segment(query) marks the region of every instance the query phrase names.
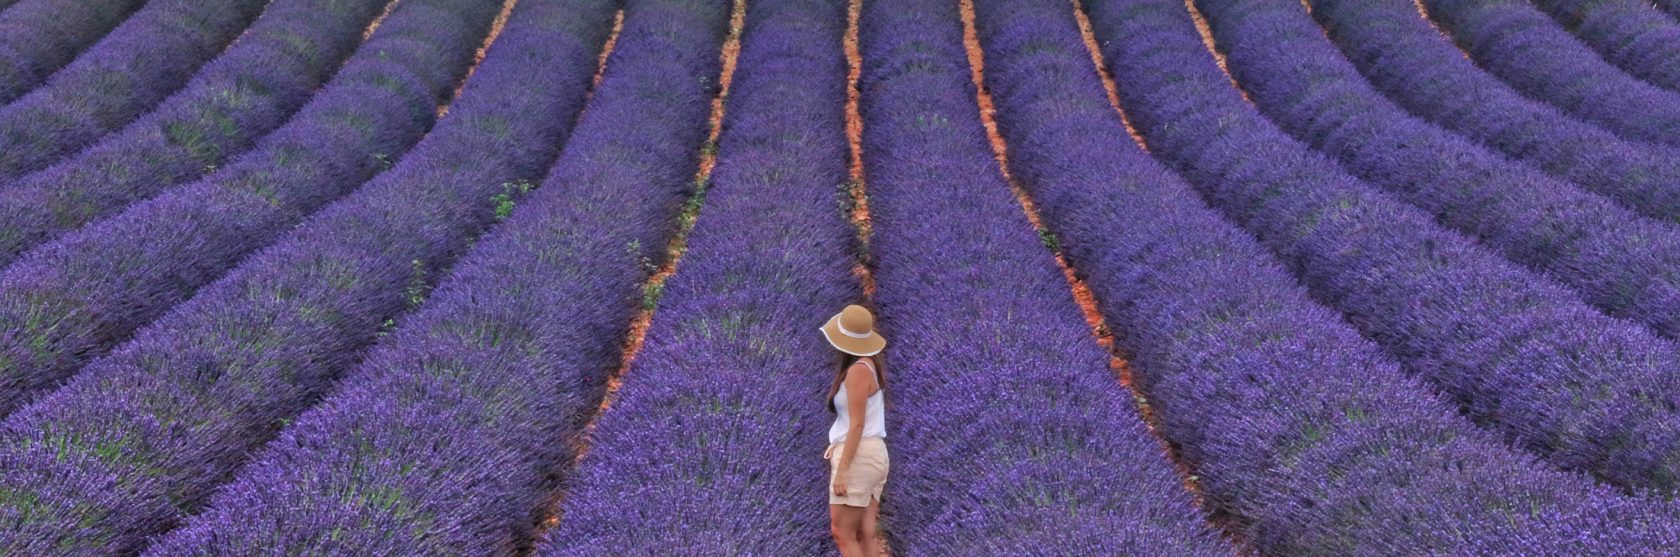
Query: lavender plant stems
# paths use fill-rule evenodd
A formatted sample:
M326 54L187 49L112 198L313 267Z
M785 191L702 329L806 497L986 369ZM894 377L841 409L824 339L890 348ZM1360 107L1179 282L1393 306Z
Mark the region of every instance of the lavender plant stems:
M387 0L274 0L252 30L199 72L192 82L141 119L99 140L96 144L41 171L17 178L0 189L0 265L12 262L28 249L94 221L117 213L132 204L209 173L290 118L357 47L369 22L379 15ZM362 59L375 56L378 51L369 49Z
M645 260L663 247L695 170L720 69L718 54L728 22L728 4L716 1L638 0L626 6L622 29L602 80L548 179L464 257L417 314L407 319L343 380L344 387L285 430L213 499L209 510L155 545L148 556L221 555L264 551L337 554L470 555L508 554L529 543L541 504L552 496L585 420L600 404L607 373L619 364L620 346L641 296Z
M647 336L614 399L589 436L590 450L578 465L563 500L559 522L537 555L712 555L718 548L749 555L822 555L830 551L826 510L827 467L820 457L831 416L822 405L833 372L830 348L814 327L861 294L858 280L850 274L848 248L855 231L841 212L840 186L848 179L844 113L847 67L840 42L846 28L845 2L835 0L748 3L717 162L677 272L665 284Z
M386 168L424 134L435 118L437 103L447 97L472 60L473 47L480 43L500 5L476 0L419 0L401 3L397 13L413 12L404 18L390 17L362 50L368 54L351 63L298 117L221 172L189 186L177 189L41 247L0 274L0 416L48 391L80 367L229 269L248 253L270 243L304 217Z
M1277 129L1234 91L1202 44L1183 5L1172 0L1131 0L1128 7L1106 2L1094 4L1093 19L1124 104L1155 154L1184 175L1206 198L1271 248L1320 299L1336 308L1413 370L1447 393L1479 423L1559 467L1589 473L1619 486L1668 492L1680 486L1680 421L1673 419L1680 402L1680 349L1641 326L1605 316L1553 281L1498 258L1465 237L1440 228L1427 213L1383 195ZM1129 31L1145 23L1162 29L1142 36Z
M38 89L0 109L0 180L37 170L77 150L136 117L182 85L206 61L215 56L261 12L268 0L227 0L207 3L197 0L160 0L151 2Z

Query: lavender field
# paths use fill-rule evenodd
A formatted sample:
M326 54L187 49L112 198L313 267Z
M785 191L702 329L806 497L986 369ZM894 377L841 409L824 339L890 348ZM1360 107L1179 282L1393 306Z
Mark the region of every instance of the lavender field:
M868 304L891 341L887 415L893 466L881 505L881 547L891 556L1680 556L1680 0L0 0L0 556L832 556L823 458L833 351L814 329L846 303Z

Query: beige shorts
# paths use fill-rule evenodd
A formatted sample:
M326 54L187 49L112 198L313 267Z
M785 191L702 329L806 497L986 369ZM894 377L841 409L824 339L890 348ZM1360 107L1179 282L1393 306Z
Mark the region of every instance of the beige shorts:
M830 474L828 488L830 505L840 504L857 507L868 507L872 498L878 502L881 498L890 463L884 439L879 437L864 437L856 450L846 478L847 496L835 496L832 489L833 480L843 453L841 444L830 444L825 454L830 464Z

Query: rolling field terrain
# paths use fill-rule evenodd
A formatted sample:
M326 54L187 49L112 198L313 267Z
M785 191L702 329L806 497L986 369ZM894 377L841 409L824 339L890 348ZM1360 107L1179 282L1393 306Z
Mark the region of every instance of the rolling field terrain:
M834 352L816 329L842 306L862 303L880 317L891 463L875 546L887 556L1407 556L1674 557L1680 540L1680 0L142 0L0 0L0 556L833 556L823 455Z

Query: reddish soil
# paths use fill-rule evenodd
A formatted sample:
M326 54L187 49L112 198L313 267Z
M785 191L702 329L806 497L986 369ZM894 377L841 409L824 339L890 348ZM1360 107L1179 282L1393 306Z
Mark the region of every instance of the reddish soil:
M1100 77L1110 103L1114 107L1128 133L1136 144L1140 146L1144 151L1148 152L1149 148L1146 141L1133 125L1128 115L1123 111L1119 110L1120 104L1117 86L1107 67L1106 63L1096 40L1088 17L1084 11L1080 0L1073 0L1074 10L1083 41L1090 55L1093 65Z
M1110 353L1109 364L1122 385L1131 392L1149 432L1161 445L1164 457L1173 463L1187 490L1191 492L1199 506L1203 501L1202 491L1193 473L1167 440L1158 433L1158 418L1154 416L1146 398L1133 388L1132 375L1128 363L1118 355L1114 337L1099 310L1094 296L1077 271L1059 250L1052 250L1054 260L1062 272L1097 342ZM984 83L984 55L978 40L974 22L973 0L959 0L964 28L964 40L971 67L971 77L977 89L977 99L982 119L1000 169L1020 203L1029 222L1040 231L1046 230L1030 195L1013 176L1008 167L1007 145L997 130L993 101ZM1079 15L1082 31L1087 34L1087 46L1095 46L1088 37L1089 25L1083 14L1082 6L1075 0L1072 6ZM1118 111L1118 100L1112 80L1104 74L1105 89L1110 92L1110 99ZM1100 55L1092 48L1092 61L1100 61Z
M1226 76L1232 87L1236 89L1246 100L1252 102L1248 94L1234 79L1228 68L1226 56L1216 48L1216 44L1210 29L1203 15L1191 0L1184 0L1185 5L1192 18L1205 47L1213 56L1218 66Z
M364 31L362 39L365 42L378 28L402 0L390 0L385 6L381 14L376 17L367 27Z
M642 290L655 298L662 285L674 272L686 247L686 239L695 222L716 157L718 139L721 132L725 103L729 92L738 53L740 32L744 24L746 0L734 0L729 31L720 54L721 70L719 91L712 104L708 137L701 150L699 166L695 175L696 191L679 215L679 229L668 243L663 263L644 283ZM588 441L601 415L608 411L622 383L622 379L642 346L655 309L643 307L632 319L622 350L623 357L619 367L607 377L606 394L585 427L585 433L578 441L575 459L567 468L575 467L588 452L590 446ZM546 506L535 532L538 537L558 524L561 519L559 507L564 494L557 494ZM623 14L622 9L615 19L614 29L603 50L600 67L604 68L607 57L615 46L622 24ZM599 84L601 74L597 73L595 82Z
M1444 37L1460 51L1461 55L1467 59L1470 58L1469 54L1455 41L1451 39L1451 35L1436 24L1430 15L1428 8L1424 5L1422 0L1412 0L1419 14L1426 23L1433 29ZM1307 4L1309 12L1311 11L1311 5ZM1309 0L1302 0L1305 4Z
M512 11L519 0L504 0L500 11L493 21L490 29L485 39L476 50L474 58L466 73L462 75L450 97L451 100L458 98L470 78L474 74L484 58L487 51L498 37L505 26ZM437 117L441 118L448 113L450 102L445 102L437 108Z
M858 232L859 261L854 265L853 273L862 283L865 296L872 299L875 289L875 285L870 266L868 243L871 231L871 224L862 156L862 133L863 125L859 107L860 92L858 82L861 72L861 57L858 38L858 26L862 5L861 0L850 0L848 7L848 27L843 42L844 52L848 63L846 117L846 132L850 149L850 175L847 189L851 204L850 217Z

